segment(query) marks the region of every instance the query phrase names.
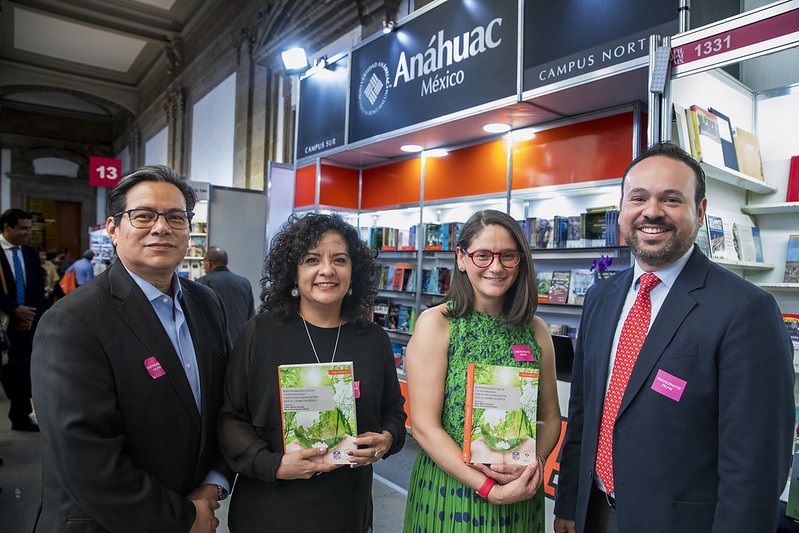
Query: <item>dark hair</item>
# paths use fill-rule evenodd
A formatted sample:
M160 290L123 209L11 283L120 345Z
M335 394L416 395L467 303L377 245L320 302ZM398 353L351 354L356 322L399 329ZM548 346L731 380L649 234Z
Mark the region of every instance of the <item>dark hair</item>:
M113 217L116 225L120 224L121 213L126 210L126 197L129 190L140 183L145 182L165 182L176 186L184 197L187 211L193 211L197 200L196 193L190 185L187 178L179 174L169 167L162 165L150 165L134 170L123 175L119 182L108 194L106 203L108 216Z
M13 229L17 224L20 219L27 220L33 219L31 213L22 210L17 208L12 208L7 210L0 215L0 230L5 227L6 224Z
M625 170L623 176L621 186L621 197L623 200L624 194L624 186L626 178L629 172L635 165L648 158L656 156L663 156L686 164L693 172L696 178L695 197L695 205L698 210L704 197L706 193L705 174L699 163L693 157L680 147L668 141L664 141L655 144L642 153L631 162Z
M519 271L517 279L505 295L503 307L506 323L516 326L530 325L537 308L537 292L536 277L532 257L529 246L519 223L506 213L496 210L483 210L472 215L464 225L458 238L457 245L461 251L468 250L474 240L482 230L491 225L501 226L507 230L515 242L518 250L522 255L522 259L518 266ZM453 301L453 308L446 313L449 318L460 317L474 310L474 290L466 273L459 270L457 266L453 271L450 286L444 301Z
M357 230L336 214L309 213L302 217L291 215L272 240L268 256L265 261L261 298L262 303L260 310L274 312L285 318L297 315L299 311L299 298L292 297L290 292L295 285L298 266L310 249L318 245L325 233L332 232L339 234L344 239L352 264L351 288L353 293L344 297L341 310L342 317L353 322L363 322L368 321L371 308L377 291L374 284L377 268L373 253L365 242L361 240Z
M211 246L207 251L204 258L212 263L217 264L224 266L228 265L228 255L226 251L222 249L215 246Z

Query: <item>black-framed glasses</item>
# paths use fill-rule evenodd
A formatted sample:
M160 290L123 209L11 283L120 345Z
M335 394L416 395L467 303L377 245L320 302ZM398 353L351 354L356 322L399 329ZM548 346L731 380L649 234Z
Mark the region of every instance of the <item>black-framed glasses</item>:
M516 250L502 250L498 252L492 252L488 250L478 250L470 252L464 249L464 253L472 260L473 264L479 268L489 268L497 256L501 265L507 268L512 268L517 266L521 261L522 256L520 252Z
M114 217L120 217L124 214L128 214L132 227L139 229L149 229L154 227L159 217L163 217L169 227L175 230L189 229L194 212L184 210L174 209L163 212L159 212L153 209L145 208L136 208L117 213Z

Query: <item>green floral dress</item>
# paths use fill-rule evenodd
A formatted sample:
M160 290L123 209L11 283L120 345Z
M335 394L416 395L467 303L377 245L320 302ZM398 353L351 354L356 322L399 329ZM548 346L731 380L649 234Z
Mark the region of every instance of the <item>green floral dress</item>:
M544 495L542 486L532 500L506 505L494 505L484 500L470 488L441 470L424 450L420 450L415 461L408 490L404 523L404 533L420 533L474 531L478 527L481 531L544 532ZM533 327L516 328L503 324L503 316L493 316L475 311L463 317L450 320L450 339L442 421L443 428L455 442L462 446L464 433L465 395L467 367L468 363L479 363L539 369L541 349L536 342ZM519 362L514 359L512 345L529 345L534 360L530 362Z

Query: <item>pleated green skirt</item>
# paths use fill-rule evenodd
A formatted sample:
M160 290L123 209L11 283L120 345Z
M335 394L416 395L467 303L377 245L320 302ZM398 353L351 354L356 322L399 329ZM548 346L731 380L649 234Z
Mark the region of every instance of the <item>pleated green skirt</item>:
M477 527L481 531L493 531L535 533L544 531L544 494L542 486L533 499L513 504L503 505L494 505L484 500L471 489L447 474L437 466L424 450L419 450L412 472L407 497L403 533L414 533L473 532Z

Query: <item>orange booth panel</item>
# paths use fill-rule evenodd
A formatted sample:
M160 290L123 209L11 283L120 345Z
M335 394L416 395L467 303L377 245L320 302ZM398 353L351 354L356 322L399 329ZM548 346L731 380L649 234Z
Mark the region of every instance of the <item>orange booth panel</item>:
M311 206L315 204L316 164L297 169L295 173L295 185L294 206L295 208Z
M405 399L404 408L405 412L407 416L405 424L409 429L411 426L409 399L407 381L399 378L399 382L401 393Z
M629 112L539 132L532 140L515 143L513 150L512 190L517 190L544 186L561 185L608 179L621 178L625 169L632 159L634 120L634 114Z
M505 140L498 140L449 152L446 157L434 158L426 158L425 179L425 201L438 200L471 196L506 193L507 187L507 145Z
M390 207L407 204L418 204L420 200L421 176L421 165L419 157L408 160L363 170L362 175L362 192L361 209L368 210Z
M320 205L353 209L358 209L359 181L359 172L358 170L322 164L321 169L320 194Z

